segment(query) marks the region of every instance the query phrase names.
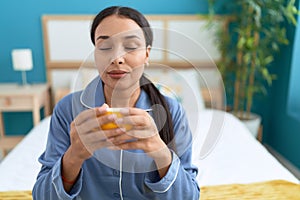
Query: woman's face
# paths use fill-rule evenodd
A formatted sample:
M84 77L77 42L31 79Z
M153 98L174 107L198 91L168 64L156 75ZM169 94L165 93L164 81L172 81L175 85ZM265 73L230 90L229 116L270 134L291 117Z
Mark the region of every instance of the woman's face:
M94 51L96 65L102 80L106 87L113 89L127 89L133 87L139 87L139 80L144 70L144 64L148 62L148 58L150 47L146 49L145 38L142 30L136 22L130 19L119 17L114 15L104 18L96 29L95 34L95 53Z

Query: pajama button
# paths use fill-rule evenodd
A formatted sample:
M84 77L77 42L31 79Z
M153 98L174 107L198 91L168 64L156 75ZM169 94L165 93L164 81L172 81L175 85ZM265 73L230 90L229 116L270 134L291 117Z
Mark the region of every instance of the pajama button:
M113 175L118 176L119 175L119 171L115 170L113 170Z
M116 193L115 193L112 195L116 198L120 198L120 194Z

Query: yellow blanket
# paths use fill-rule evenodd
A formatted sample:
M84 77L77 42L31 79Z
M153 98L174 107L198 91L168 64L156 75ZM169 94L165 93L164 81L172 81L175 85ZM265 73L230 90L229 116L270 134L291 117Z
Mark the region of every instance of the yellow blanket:
M32 200L32 198L31 191L11 191L7 192L0 192L0 200Z
M257 183L245 184L233 184L227 185L209 186L201 187L200 196L200 200L300 200L300 184L296 184L289 182L281 180L275 180L273 181L261 182Z
M209 186L201 187L200 200L300 200L300 184L296 184L281 180L276 180L272 181L247 184L233 184L227 185ZM11 191L9 192L0 192L0 200L32 200L31 191Z

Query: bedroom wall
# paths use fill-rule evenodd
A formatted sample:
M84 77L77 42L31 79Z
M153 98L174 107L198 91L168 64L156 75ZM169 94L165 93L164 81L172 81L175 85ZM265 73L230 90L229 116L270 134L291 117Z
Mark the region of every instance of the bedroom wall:
M270 115L268 123L268 131L265 135L264 141L290 161L300 170L300 101L296 101L299 97L300 89L299 91L300 79L300 59L299 55L300 51L300 19L298 16L298 23L295 34L295 28L287 24L288 29L287 33L290 39L291 45L282 47L280 55L276 59L276 63L279 67L275 71L279 78L274 83L269 99L272 99L269 107L273 109L270 110ZM300 10L300 5L298 0L297 4Z
M156 0L125 0L91 0L87 1L79 0L66 0L62 1L58 0L45 1L31 0L0 0L0 23L1 27L0 36L0 82L16 82L21 83L21 73L13 71L11 57L11 50L15 48L31 48L33 53L34 70L27 72L27 78L29 83L37 83L46 82L42 35L41 18L42 14L95 14L105 7L112 5L119 5L130 6L135 8L146 14L190 14L207 13L207 0ZM4 113L4 117L5 129L7 134L21 133L28 132L32 126L32 117L31 113ZM19 122L17 127L14 122Z
M30 83L38 83L46 81L43 46L41 24L41 16L44 14L95 14L102 8L112 5L125 5L134 7L146 14L188 14L207 13L207 0L150 0L126 0L91 0L87 1L79 0L66 0L62 1L58 0L47 1L29 0L0 0L0 23L1 27L0 36L0 82L21 82L21 74L13 71L10 52L13 48L31 48L33 52L34 69L26 74ZM290 116L287 111L287 97L289 85L289 80L291 72L293 45L289 46L284 46L279 56L276 57L276 65L283 66L274 71L280 75L269 92L269 96L256 99L254 106L254 110L261 114L264 120L264 142L269 144L276 150L300 168L300 156L298 155L300 143L300 126L299 120ZM21 133L28 132L32 126L32 117L31 113L4 113L4 120L7 134ZM292 43L294 35L294 28L289 27L289 36ZM300 66L299 61L294 61L294 66ZM220 3L232 0L223 0L217 2ZM222 13L222 9L217 9L218 13ZM17 127L14 122L19 122ZM298 39L300 33L298 29Z
M291 45L286 46L282 46L280 51L275 57L272 72L276 74L277 78L273 83L272 87L268 88L267 95L255 96L252 111L261 115L263 120L262 122L263 126L263 142L269 145L288 160L300 170L300 111L299 95L300 91L299 89L300 81L300 60L299 56L300 50L300 17L298 17L298 22L296 34L295 33L296 28L290 24L286 23L285 25L287 29L287 36ZM300 4L299 0L296 0L296 4L300 10ZM228 102L230 103L232 99L228 97ZM295 105L299 109L295 110ZM217 13L221 13L218 10Z

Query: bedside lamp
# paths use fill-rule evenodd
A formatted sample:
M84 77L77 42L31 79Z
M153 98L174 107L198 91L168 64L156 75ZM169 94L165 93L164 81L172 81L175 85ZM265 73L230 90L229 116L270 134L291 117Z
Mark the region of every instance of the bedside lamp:
M22 81L23 85L27 85L26 71L32 70L33 66L32 56L32 52L31 49L16 49L12 50L12 57L13 65L13 69L17 71L22 71Z

